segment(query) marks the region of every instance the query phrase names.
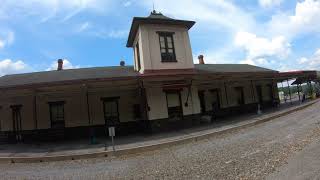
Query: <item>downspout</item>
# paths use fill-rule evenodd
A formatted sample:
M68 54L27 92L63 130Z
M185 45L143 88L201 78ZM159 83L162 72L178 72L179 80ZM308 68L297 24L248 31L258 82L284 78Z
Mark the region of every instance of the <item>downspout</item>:
M227 107L229 107L228 93L227 92L226 83L224 81L224 86L226 99Z
M251 80L251 87L252 93L253 103L257 102L256 101L254 89L253 82L253 80Z
M87 109L87 113L89 124L89 125L93 125L92 124L90 113L90 109L89 98L88 89L86 86L86 97Z
M291 91L288 79L287 78L287 83L288 87L290 100L290 104L292 104L292 100Z
M37 101L36 97L37 99L36 92L34 92L33 107L34 111L33 114L34 112L34 117L35 129L38 129L37 126L38 128L37 123L38 123L37 120L38 122L37 115Z

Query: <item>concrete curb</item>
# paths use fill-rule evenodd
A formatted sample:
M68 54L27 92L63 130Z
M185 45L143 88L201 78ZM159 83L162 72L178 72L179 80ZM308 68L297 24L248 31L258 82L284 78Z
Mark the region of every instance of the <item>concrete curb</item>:
M178 145L187 143L194 142L209 138L213 136L234 131L254 126L286 115L306 108L316 103L318 101L314 101L305 105L287 111L262 119L256 120L256 121L222 130L221 131L211 132L199 135L195 135L190 137L185 137L177 140L173 140L161 143L154 144L150 145L139 146L132 148L125 148L116 150L115 152L111 151L104 151L84 154L64 155L51 156L33 157L0 157L0 163L29 163L50 162L55 161L76 160L83 159L96 158L112 156L120 156L124 155L135 154L147 151L151 151L170 147L174 145Z

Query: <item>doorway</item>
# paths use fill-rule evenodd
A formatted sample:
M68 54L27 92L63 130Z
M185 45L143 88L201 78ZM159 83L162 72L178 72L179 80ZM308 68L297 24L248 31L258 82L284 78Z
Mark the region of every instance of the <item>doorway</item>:
M221 92L220 94L220 89L212 89L214 90L210 90L210 91L212 95L212 108L215 113L217 111L220 110L221 106L220 101L220 96Z
M112 97L110 98L103 98L103 108L105 123L106 126L109 127L113 126L114 128L120 122L119 117L119 102L118 104L119 97Z
M60 102L51 102L49 103L50 109L50 115L51 125L51 129L63 129L65 128L65 124L64 107L64 102L62 101Z
M267 85L270 99L271 102L273 102L274 98L273 92L273 88L272 84L268 84L270 85Z
M261 85L257 85L256 88L258 98L258 102L261 106L263 102L262 89Z
M245 104L244 97L244 92L243 87L235 87L236 94L236 98L238 105L244 105Z
M181 120L183 117L183 113L181 100L181 96L180 91L167 91L166 94L167 104L168 114L168 118L171 120Z
M206 111L205 96L205 91L201 90L203 91L198 91L198 94L200 102L201 113L205 113Z
M21 111L22 105L13 105L12 107L11 105L12 113L13 130L15 141L17 142L21 142L22 140L22 122Z

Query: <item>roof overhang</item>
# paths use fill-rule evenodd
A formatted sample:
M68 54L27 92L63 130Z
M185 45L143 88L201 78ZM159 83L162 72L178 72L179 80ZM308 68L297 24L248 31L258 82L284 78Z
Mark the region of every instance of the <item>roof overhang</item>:
M134 17L132 22L128 38L127 42L126 47L133 47L133 43L137 32L140 25L143 24L152 24L169 25L174 25L183 26L189 29L195 24L195 21L178 20L172 19L162 19L150 18L138 17Z
M318 72L316 71L289 71L287 72L280 72L278 76L277 77L278 82L286 80L294 79L299 80L296 82L312 81L318 79Z

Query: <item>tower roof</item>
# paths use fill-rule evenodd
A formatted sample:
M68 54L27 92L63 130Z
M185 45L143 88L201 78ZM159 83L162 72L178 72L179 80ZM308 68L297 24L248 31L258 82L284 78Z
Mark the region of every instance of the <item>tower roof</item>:
M179 25L187 27L189 30L195 23L195 21L179 20L167 17L168 16L164 16L162 13L154 11L152 11L148 17L134 17L132 23L130 30L129 36L127 42L127 47L132 47L134 39L140 25L143 24L154 24L173 25Z

